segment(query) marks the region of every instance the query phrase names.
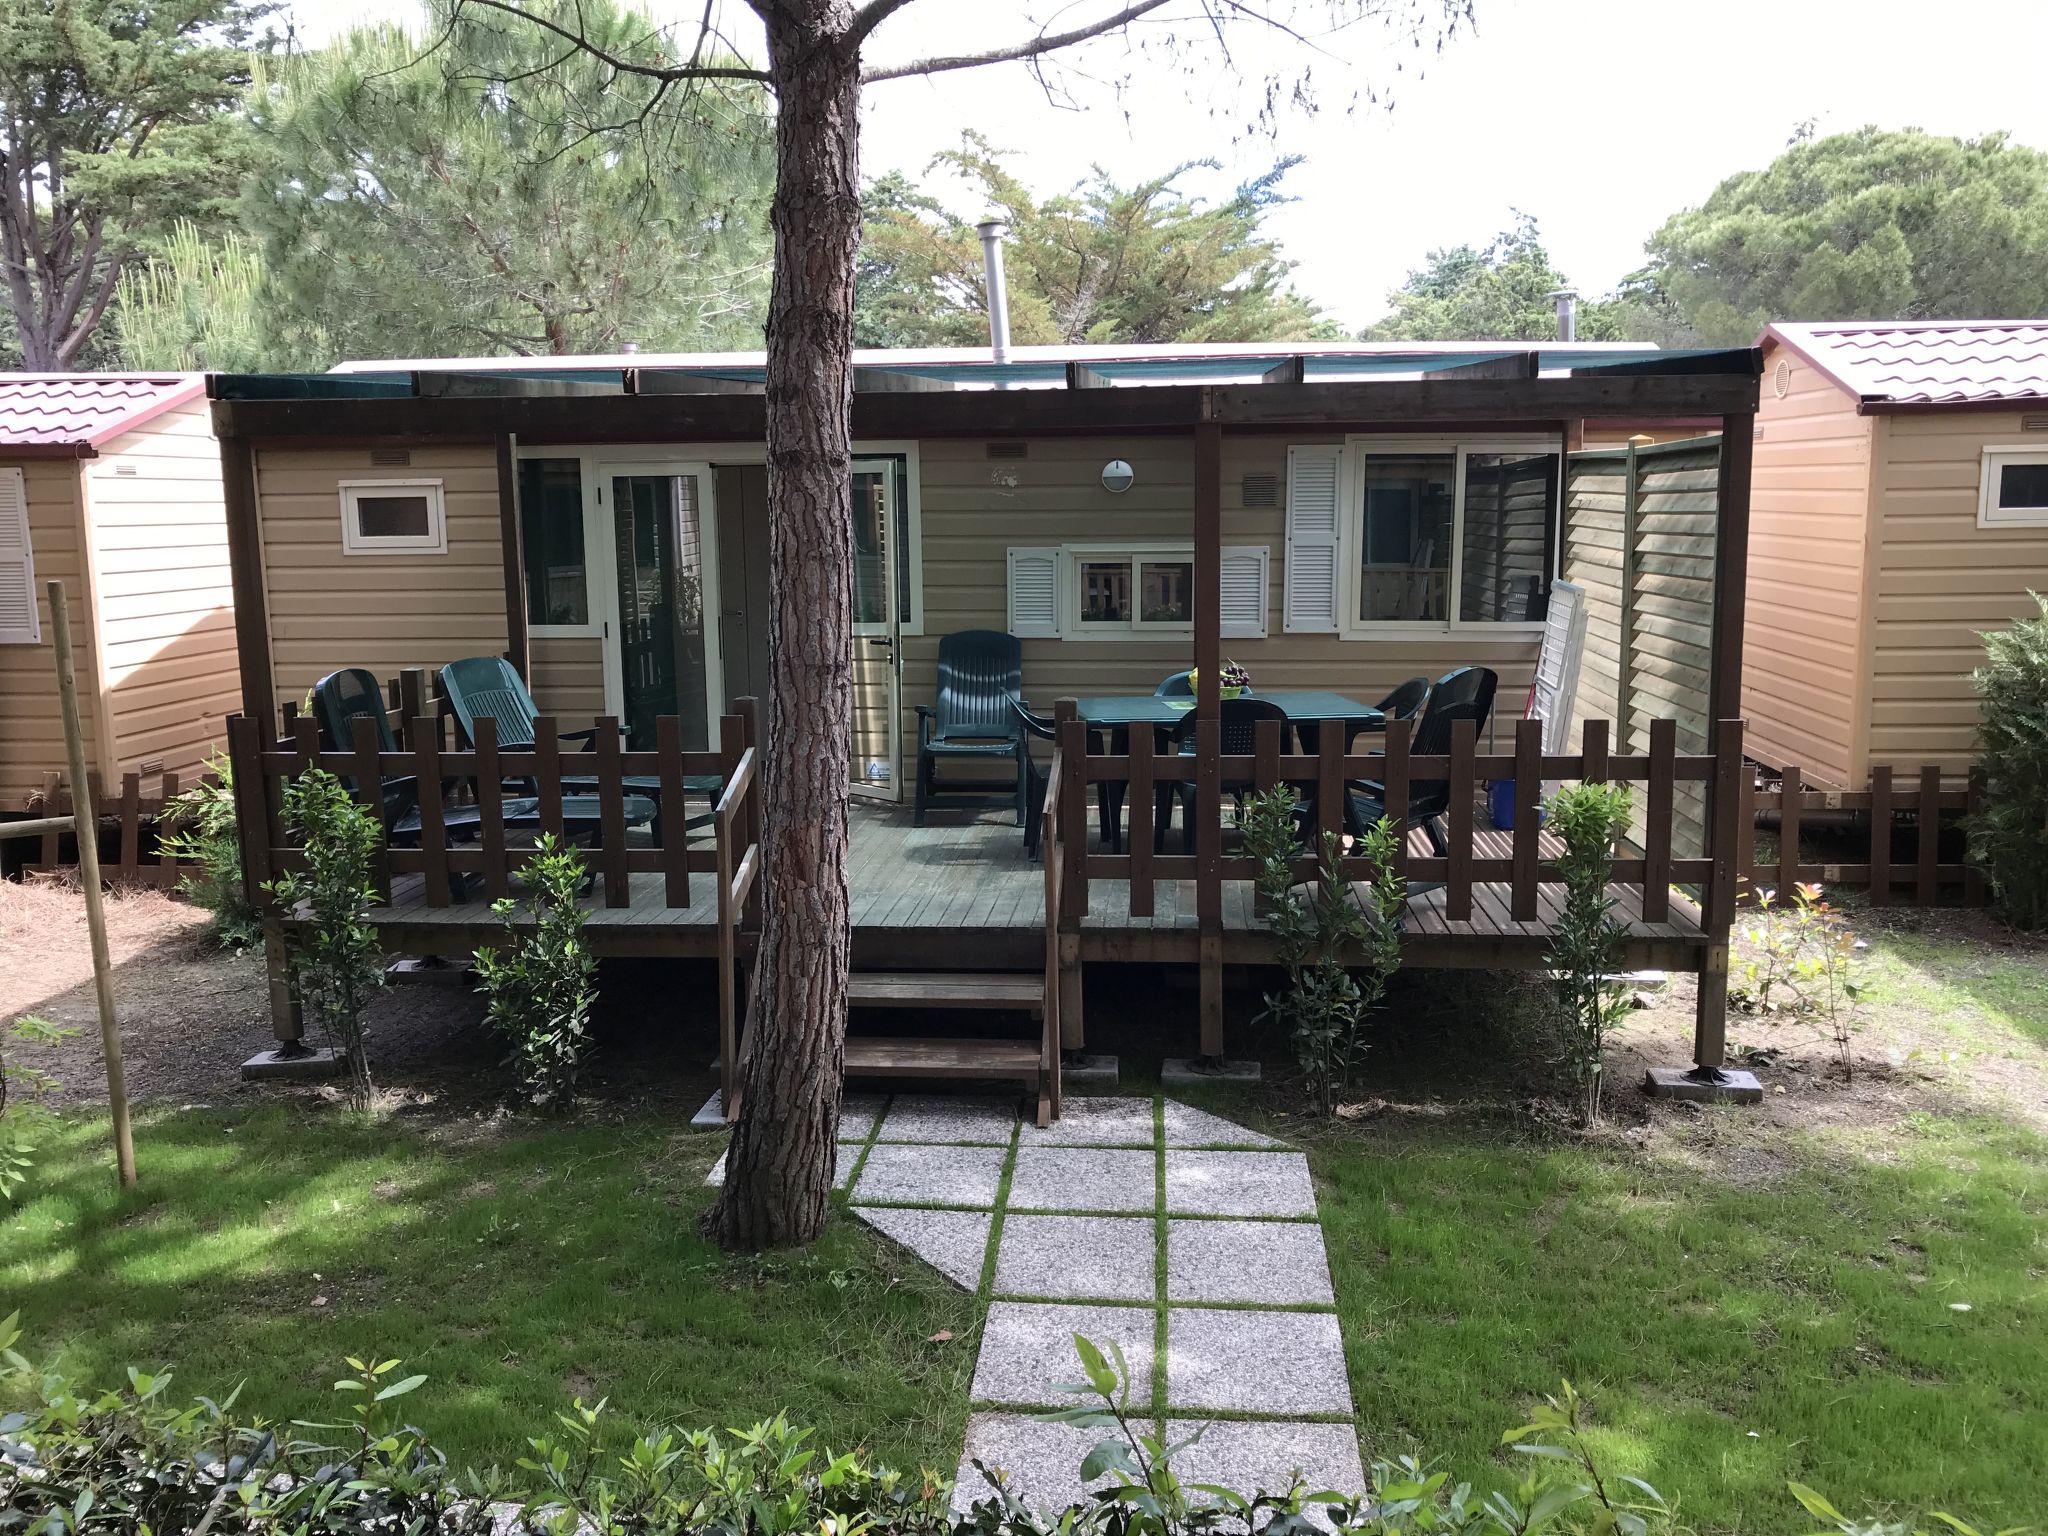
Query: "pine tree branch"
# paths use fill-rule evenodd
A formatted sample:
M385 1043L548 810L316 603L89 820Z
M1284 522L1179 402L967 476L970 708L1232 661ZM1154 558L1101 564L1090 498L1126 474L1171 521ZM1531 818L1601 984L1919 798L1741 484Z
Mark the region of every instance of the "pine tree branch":
M458 6L476 6L516 18L571 42L609 67L621 73L666 82L689 80L730 80L770 84L771 78L767 71L741 66L708 65L696 62L675 66L651 65L634 61L598 45L577 31L507 0L458 0Z
M1113 32L1165 6L1169 0L1134 0L1118 12L1061 33L1042 32L1024 42L972 54L934 56L863 72L863 84L974 68L997 63L1039 59L1048 54ZM875 6L888 4L890 0L872 0Z

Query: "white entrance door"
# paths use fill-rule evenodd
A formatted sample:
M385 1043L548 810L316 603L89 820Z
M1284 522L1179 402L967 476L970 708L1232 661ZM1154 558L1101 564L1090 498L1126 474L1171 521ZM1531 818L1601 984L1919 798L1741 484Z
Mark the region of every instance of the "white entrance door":
M850 788L855 795L893 801L901 796L900 626L902 585L899 502L899 463L893 459L855 460L851 488L853 571L853 704Z
M651 751L656 745L656 718L667 713L680 717L685 750L705 750L716 746L715 705L722 696L716 628L706 618L717 611L713 481L709 465L701 463L600 461L596 466L596 493L613 579L603 584L606 690L609 707L621 717L630 749Z

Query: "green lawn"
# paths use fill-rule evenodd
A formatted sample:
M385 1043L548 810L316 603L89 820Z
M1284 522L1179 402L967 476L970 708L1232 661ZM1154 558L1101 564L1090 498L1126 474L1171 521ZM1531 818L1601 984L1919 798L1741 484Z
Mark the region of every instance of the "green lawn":
M702 1181L720 1140L646 1123L537 1131L362 1124L340 1111L271 1107L239 1112L150 1112L136 1126L141 1188L115 1192L103 1120L71 1121L42 1157L24 1207L0 1218L0 1312L22 1308L31 1358L60 1356L75 1380L113 1385L126 1365L174 1364L182 1393L218 1393L247 1378L247 1406L273 1416L326 1416L343 1355L374 1350L430 1375L412 1413L458 1464L508 1463L572 1396L605 1397L632 1419L732 1426L787 1408L836 1449L863 1443L891 1465L953 1470L974 1352L975 1301L845 1218L809 1253L731 1261L695 1233L709 1194Z

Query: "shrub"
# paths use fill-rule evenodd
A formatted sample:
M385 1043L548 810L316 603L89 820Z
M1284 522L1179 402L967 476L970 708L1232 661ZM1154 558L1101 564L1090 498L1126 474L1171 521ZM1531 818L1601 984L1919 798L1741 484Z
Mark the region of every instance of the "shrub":
M1613 917L1614 902L1608 894L1614 843L1630 823L1630 796L1626 786L1586 783L1563 787L1546 805L1547 822L1565 846L1558 863L1565 887L1565 903L1553 931L1547 960L1565 1021L1566 1064L1581 1094L1580 1115L1589 1126L1599 1119L1604 1075L1606 1034L1627 1009L1627 991L1609 979L1618 971L1625 926Z
M0 1201L12 1202L33 1167L36 1142L48 1114L40 1100L62 1087L56 1078L38 1068L0 1054ZM0 1030L0 1037L24 1044L50 1044L73 1036L78 1032L34 1015L22 1015ZM16 1089L26 1096L26 1102L16 1102Z
M1987 778L1986 804L1968 821L1969 858L1985 871L1997 904L2008 921L2028 929L2048 925L2048 600L2032 593L2040 616L2015 621L2009 629L1982 634L1987 660L1972 675L1981 702L1980 759Z
M287 942L292 992L306 1016L316 1020L347 1061L351 1103L359 1109L369 1107L373 1090L364 1039L364 1016L370 996L384 983L381 953L374 928L365 919L377 899L371 883L372 862L383 833L376 815L356 802L333 775L315 768L286 783L283 813L292 834L304 851L305 868L280 875L267 886L275 898L301 920Z
M159 823L160 842L179 862L194 865L180 876L178 893L213 913L214 935L224 946L235 949L249 948L261 940L260 919L244 888L232 780L232 763L225 755L215 754L204 764L208 776L167 803Z
M1826 901L1819 885L1801 882L1785 900L1769 887L1757 891L1756 919L1743 932L1750 950L1739 967L1744 981L1736 1000L1752 1012L1776 1012L1786 1008L1772 996L1781 987L1790 997L1790 1012L1816 1021L1835 1050L1846 1081L1853 1080L1852 1039L1861 990L1853 979L1852 964L1859 941L1841 912Z
M1384 997L1387 981L1400 965L1399 918L1406 899L1405 883L1392 868L1398 835L1391 820L1383 818L1363 839L1363 852L1375 862L1375 874L1360 893L1342 873L1342 844L1335 833L1323 833L1315 880L1305 887L1297 881L1295 863L1301 851L1295 834L1293 791L1283 786L1250 798L1241 825L1245 845L1258 864L1257 888L1285 979L1284 989L1267 995L1264 1015L1286 1028L1315 1109L1326 1116L1333 1110L1337 1090L1348 1083L1368 1050L1363 1024Z
M995 1492L955 1518L948 1481L929 1471L906 1477L855 1454L832 1454L781 1416L727 1433L659 1427L637 1435L617 1433L605 1403L574 1403L510 1470L456 1471L397 1407L427 1381L372 1353L353 1358L336 1388L350 1404L339 1422L283 1424L238 1412L242 1392L174 1407L170 1371L129 1370L125 1387L94 1394L16 1354L18 1315L0 1322L0 1398L19 1406L0 1418L0 1530L60 1536L80 1530L190 1532L197 1536L376 1536L399 1532L463 1536L1013 1536L1237 1536L1250 1529L1307 1536L1312 1514L1335 1529L1385 1536L1657 1536L1679 1530L1672 1508L1648 1483L1604 1471L1585 1438L1586 1408L1569 1384L1503 1437L1530 1469L1511 1490L1487 1493L1416 1456L1375 1462L1361 1497L1307 1488L1248 1492L1181 1481L1173 1464L1202 1434L1167 1443L1131 1419L1126 1362L1076 1335L1091 1402L1043 1418L1107 1431L1082 1463L1084 1480L1107 1474L1111 1484L1069 1510L1031 1509L977 1461ZM1808 1512L1844 1536L1915 1536L1925 1521L1852 1521L1811 1488L1789 1485ZM1944 1536L1984 1536L1943 1514Z
M579 899L587 872L581 854L545 834L526 866L532 931L522 937L513 925L520 906L509 898L495 902L493 909L507 925L508 947L504 957L488 946L476 952L475 963L489 1001L488 1018L510 1041L512 1065L532 1104L551 1111L565 1110L572 1102L580 1062L588 1044L588 1017L595 998L595 961L581 934L586 918Z

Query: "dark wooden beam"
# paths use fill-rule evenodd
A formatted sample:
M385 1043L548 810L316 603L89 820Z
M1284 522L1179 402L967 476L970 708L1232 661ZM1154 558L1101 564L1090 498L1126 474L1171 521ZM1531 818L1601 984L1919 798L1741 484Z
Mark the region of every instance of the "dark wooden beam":
M247 438L224 436L219 439L223 476L223 491L232 592L235 603L235 630L243 715L266 724L274 719L275 698L263 564L254 444Z
M501 433L496 440L496 462L501 548L506 600L507 656L523 681L531 685L530 645L522 519L519 497L517 439L512 433Z
M1540 377L1538 354L1532 351L1509 354L1446 367L1425 369L1425 377L1431 380L1498 380L1535 379Z
M765 395L765 380L737 379L673 369L635 369L629 376L629 393L641 395Z
M1715 579L1709 710L1709 721L1732 720L1742 717L1742 680L1747 563L1754 439L1754 417L1732 413L1723 419L1718 470Z
M1259 381L1263 384L1286 384L1299 385L1306 382L1306 358L1296 354L1262 373Z
M1250 429L1363 430L1400 425L1551 424L1576 417L1751 413L1758 399L1756 378L1704 375L1518 379L1320 382L1305 384L1127 386L1105 391L1031 390L856 394L852 404L853 433L860 438L1187 433L1200 421ZM449 436L488 440L509 431L526 444L759 440L765 433L765 399L757 395L625 396L597 398L402 399L218 401L214 409L217 431L263 439Z

